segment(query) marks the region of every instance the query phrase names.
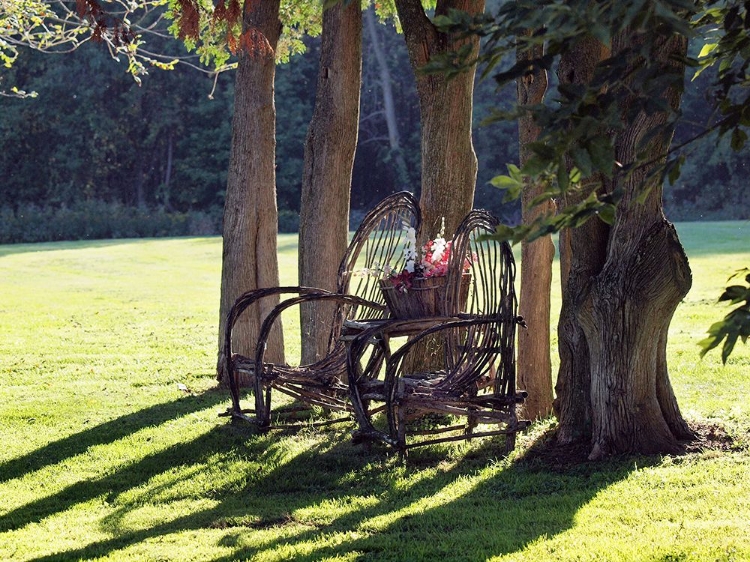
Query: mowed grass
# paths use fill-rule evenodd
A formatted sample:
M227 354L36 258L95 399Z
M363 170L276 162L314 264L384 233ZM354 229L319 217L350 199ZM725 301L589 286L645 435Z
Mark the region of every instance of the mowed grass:
M723 426L734 440L726 447L679 456L618 458L601 463L552 465L526 459L527 451L554 423L541 422L519 440L519 449L507 459L502 457L502 441L485 440L416 450L405 462L381 448L366 450L349 442L350 424L323 430L307 429L296 434L261 434L216 415L228 406L228 394L214 383L221 247L218 237L0 246L0 560L665 560L750 560L750 350L741 343L725 367L715 352L699 361L697 344L708 326L728 311L715 302L730 274L750 263L750 223L678 224L693 267L694 287L676 313L670 332L669 353L672 382L683 412L694 423ZM296 238L288 235L279 237L282 283L296 283ZM287 344L293 357L300 346L291 334L296 320L290 317Z

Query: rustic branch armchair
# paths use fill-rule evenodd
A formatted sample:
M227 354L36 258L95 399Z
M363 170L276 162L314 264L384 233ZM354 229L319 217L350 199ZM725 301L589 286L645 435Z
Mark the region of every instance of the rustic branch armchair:
M355 324L359 321L388 317L388 311L378 284L378 277L369 273L387 265L398 268L404 265L405 224L418 230L421 218L418 202L409 192L400 192L386 198L369 212L357 230L339 266L337 288L335 292L309 287L282 287L262 289L247 292L237 299L228 316L226 336L224 344L232 403L231 417L252 421L246 414L254 411L241 409L241 391L239 381L241 376L251 381L255 403L255 422L262 428L271 428L272 406L271 400L273 388L308 406L317 406L334 411L352 411L348 398L346 348L341 338L345 325ZM329 325L328 352L323 358L311 364L293 366L265 361L266 343L274 323L279 321L281 313L291 307L310 302L332 303L334 309ZM265 318L258 339L255 356L249 357L232 352L232 329L241 314L265 297L289 294L295 295L280 302ZM289 413L280 408L276 414ZM273 427L285 427L280 423ZM379 361L377 354L373 360Z
M409 320L393 320L365 331L356 337L349 349L350 389L359 425L355 438L359 440L380 440L403 451L414 446L504 433L508 450L515 446L515 434L529 423L518 419L515 407L524 400L526 392L516 390L515 353L516 326L524 322L517 314L517 301L514 287L515 263L509 244L481 238L494 232L499 222L486 211L471 211L459 227L453 241L443 307L446 317ZM408 356L427 338L438 342L443 359L440 367L418 368L413 366ZM378 386L376 380L361 363L366 354L365 349L371 342L379 345L386 358L384 381ZM387 430L375 429L368 406L369 401L384 401L387 418ZM390 337L411 334L407 343L391 354L389 348ZM424 414L436 414L439 421L450 420L448 424L435 427L425 422ZM468 269L471 276L468 298L460 287ZM464 424L452 425L454 417L466 418ZM479 425L495 427L479 429Z

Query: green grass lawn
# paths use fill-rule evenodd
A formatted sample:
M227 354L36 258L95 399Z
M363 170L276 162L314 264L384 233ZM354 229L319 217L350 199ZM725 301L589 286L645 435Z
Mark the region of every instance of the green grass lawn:
M405 463L382 447L366 450L349 442L350 425L283 435L261 435L216 415L228 406L228 392L216 388L214 377L221 249L218 237L0 246L0 560L459 560L750 560L750 348L741 344L724 367L716 351L699 361L697 344L709 325L727 312L715 302L732 271L750 264L750 223L678 224L693 267L694 287L676 313L670 332L669 351L672 381L683 412L694 423L722 425L734 440L722 449L705 449L681 456L626 458L571 466L529 460L528 450L554 422L541 422L519 439L519 448L510 458L502 458L502 441L485 440L416 450ZM296 283L296 236L283 235L279 240L282 284ZM287 334L292 356L300 344Z

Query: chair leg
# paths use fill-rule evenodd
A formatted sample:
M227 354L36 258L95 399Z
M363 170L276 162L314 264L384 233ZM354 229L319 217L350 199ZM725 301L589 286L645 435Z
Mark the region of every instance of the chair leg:
M515 448L516 444L516 432L512 432L505 435L505 452L508 454L512 453Z
M255 402L256 410L256 420L259 428L264 429L270 426L271 391L270 386L264 387L260 377L256 376L254 387Z
M386 411L388 422L390 439L402 453L406 450L406 415L407 409L405 404L401 402L401 397L404 396L404 385L403 380L398 379L396 390L391 395L386 397Z
M241 415L242 413L240 402L240 398L238 374L233 368L230 368L229 373L229 380L230 392L232 404L232 410L234 414Z
M465 430L465 434L468 436L467 439L470 440L474 430L477 427L478 423L477 417L474 413L474 411L470 409L467 416L467 424Z
M406 451L406 408L397 407L397 411L396 415L397 419L397 432L396 439L397 437L398 448L402 451Z

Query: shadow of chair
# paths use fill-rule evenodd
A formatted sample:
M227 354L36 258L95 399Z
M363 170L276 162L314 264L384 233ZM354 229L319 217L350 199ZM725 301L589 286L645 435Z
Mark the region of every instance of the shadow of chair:
M345 325L387 317L388 311L374 272L385 266L404 268L404 249L407 233L404 226L410 226L418 230L421 220L418 200L409 192L400 192L387 197L368 213L357 230L339 266L336 292L310 287L275 287L250 291L238 297L229 312L224 346L232 400L231 417L253 421L246 414L255 412L255 422L262 428L271 428L272 402L272 389L290 396L304 409L317 406L329 411L352 411L348 398L346 348L341 338ZM320 359L310 364L294 366L265 361L266 345L274 323L278 322L283 311L304 303L330 303L333 309L327 328L329 332L327 353ZM292 295L275 306L263 321L255 350L255 357L232 353L232 330L241 314L264 298ZM242 410L240 402L240 379L251 380L255 403L255 410ZM278 415L296 413L300 408L276 409ZM272 427L287 427L295 424L277 424Z

